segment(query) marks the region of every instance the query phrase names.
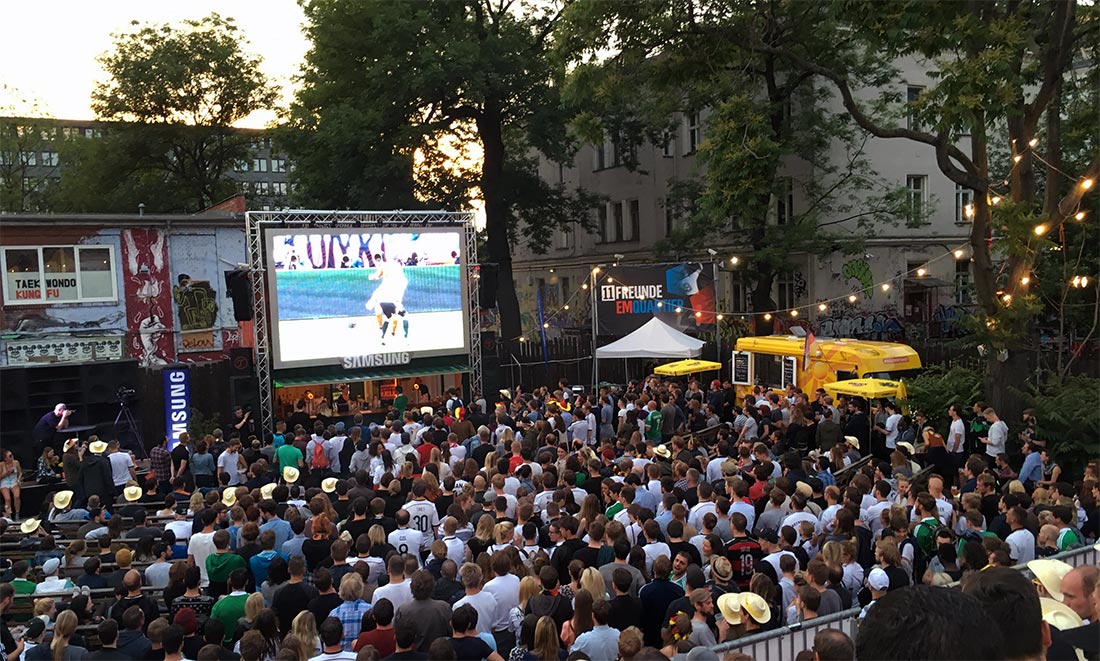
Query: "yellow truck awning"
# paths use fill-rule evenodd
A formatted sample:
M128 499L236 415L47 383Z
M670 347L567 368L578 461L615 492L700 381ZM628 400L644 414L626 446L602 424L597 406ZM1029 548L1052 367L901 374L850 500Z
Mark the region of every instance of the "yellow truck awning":
M719 370L722 366L721 363L694 359L687 359L659 366L653 371L657 374L667 376L682 376L696 373Z
M904 384L900 381L894 381L878 379L853 379L825 384L823 388L834 397L840 394L859 396L869 399L887 397L903 399L907 396Z

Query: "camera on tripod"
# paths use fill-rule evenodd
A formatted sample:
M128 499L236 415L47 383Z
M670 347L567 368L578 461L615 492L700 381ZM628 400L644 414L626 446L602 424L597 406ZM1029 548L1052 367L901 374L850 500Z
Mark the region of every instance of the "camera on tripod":
M115 395L118 402L126 404L132 403L136 399L137 395L136 389L125 386L120 386L116 391Z

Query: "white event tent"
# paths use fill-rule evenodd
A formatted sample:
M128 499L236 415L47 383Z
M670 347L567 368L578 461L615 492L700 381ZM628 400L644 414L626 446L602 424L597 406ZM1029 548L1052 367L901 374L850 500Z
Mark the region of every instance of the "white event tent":
M605 346L596 349L596 359L633 358L687 358L700 356L704 342L683 333L655 317L642 326L626 336Z

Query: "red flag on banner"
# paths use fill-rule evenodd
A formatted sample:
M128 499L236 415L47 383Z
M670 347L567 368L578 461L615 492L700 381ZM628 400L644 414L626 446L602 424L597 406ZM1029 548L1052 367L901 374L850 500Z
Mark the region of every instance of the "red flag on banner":
M815 338L812 332L808 331L805 340L802 364L802 370L805 371L809 369L811 350L811 345L815 343Z

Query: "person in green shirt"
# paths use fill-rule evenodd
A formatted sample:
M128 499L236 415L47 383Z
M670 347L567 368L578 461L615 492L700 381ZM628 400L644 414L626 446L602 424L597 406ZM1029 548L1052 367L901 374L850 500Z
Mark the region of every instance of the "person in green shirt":
M226 593L228 578L232 571L246 568L244 558L230 551L230 536L228 531L224 530L216 531L212 539L215 549L215 553L208 556L206 560L206 567L210 585L209 589L211 595L216 597Z
M15 578L11 582L17 596L22 595L33 594L38 584L26 578L29 571L29 566L28 562L24 560L16 561L12 566L12 571Z
M662 436L661 429L663 417L657 406L656 400L651 400L648 404L649 412L645 419L645 439L659 443L662 441Z
M231 592L217 601L211 610L211 618L221 621L224 625L224 643L229 646L234 640L238 620L245 615L245 603L250 595L245 590L249 574L247 569L240 568L232 571L229 576L228 581Z
M914 530L914 538L918 546L926 556L932 556L937 550L937 543L935 537L937 529L943 527L938 517L938 509L934 499L930 494L922 493L917 499L917 503L920 519Z
M1049 510L1052 518L1051 523L1059 528L1059 534L1057 538L1057 547L1059 551L1066 551L1077 547L1082 544L1082 540L1079 534L1072 526L1073 512L1069 506L1061 505L1056 505Z
M277 466L277 474L281 475L286 467L293 467L300 470L304 468L304 459L301 451L292 444L285 444L277 449L275 455Z
M963 515L966 522L966 529L958 540L956 550L958 557L962 558L963 549L968 543L975 542L981 543L981 540L986 537L996 537L995 533L981 530L984 520L983 514L976 510L967 510Z
M395 388L396 396L393 402L393 409L397 419L400 420L404 418L404 415L408 405L408 397L403 392L402 386L398 385Z

